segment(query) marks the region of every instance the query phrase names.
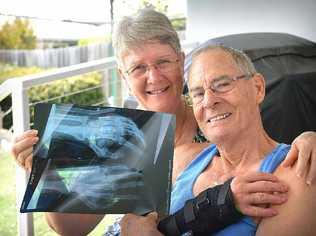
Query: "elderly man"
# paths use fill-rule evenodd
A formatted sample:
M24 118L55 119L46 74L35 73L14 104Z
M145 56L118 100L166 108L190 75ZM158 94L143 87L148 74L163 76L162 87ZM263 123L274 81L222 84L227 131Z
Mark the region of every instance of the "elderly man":
M260 114L259 105L264 100L265 90L265 84L263 76L257 73L248 57L239 51L221 46L210 46L197 51L193 57L193 61L189 74L189 89L195 117L200 127L208 139L216 145L211 145L199 154L195 159L179 176L173 187L171 202L171 213L175 213L184 206L186 201L194 197L207 188L219 185L234 176L231 186L232 190L236 192L240 187L239 180L254 172L265 172L272 173L289 186L288 201L284 204L273 207L279 214L271 218L245 217L239 221L211 235L308 235L316 235L316 219L312 216L316 210L316 186L306 186L303 180L296 177L294 168L285 168L280 165L289 150L289 145L279 144L268 136L263 127ZM124 218L121 224L122 230L122 235L131 235L136 232L133 223L140 221L149 227L143 228L153 230L156 216L152 215L142 218L135 216L129 215ZM262 199L272 199L276 193L268 191L260 194ZM195 233L204 233L197 229Z

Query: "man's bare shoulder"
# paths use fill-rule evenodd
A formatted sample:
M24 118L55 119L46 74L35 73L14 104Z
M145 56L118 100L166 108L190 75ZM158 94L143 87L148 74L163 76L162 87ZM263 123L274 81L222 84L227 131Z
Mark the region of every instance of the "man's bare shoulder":
M289 236L293 235L316 235L316 219L315 215L316 209L316 185L307 185L305 181L305 176L299 177L297 176L295 171L296 165L292 167L286 168L280 166L274 174L283 182L289 186L288 199L286 203L274 207L279 213L278 215L270 218L263 219L258 226L257 235L276 235L280 236L285 235Z

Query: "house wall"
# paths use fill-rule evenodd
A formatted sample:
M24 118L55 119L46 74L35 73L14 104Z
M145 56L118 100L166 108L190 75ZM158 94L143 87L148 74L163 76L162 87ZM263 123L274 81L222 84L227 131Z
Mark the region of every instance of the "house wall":
M294 34L316 42L316 0L254 0L187 0L187 24L186 39L189 41L198 41L202 42L208 39L229 34L249 32L278 32Z

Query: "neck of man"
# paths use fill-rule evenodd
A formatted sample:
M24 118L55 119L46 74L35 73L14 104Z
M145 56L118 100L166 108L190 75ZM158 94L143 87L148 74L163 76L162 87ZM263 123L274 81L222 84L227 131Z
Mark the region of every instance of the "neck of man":
M254 128L248 127L247 132L240 132L237 138L228 139L218 145L217 146L220 154L220 158L223 168L224 172L238 172L251 169L257 170L258 166L265 157L267 155L277 146L277 142L270 138L263 128L262 124L260 122L259 128Z

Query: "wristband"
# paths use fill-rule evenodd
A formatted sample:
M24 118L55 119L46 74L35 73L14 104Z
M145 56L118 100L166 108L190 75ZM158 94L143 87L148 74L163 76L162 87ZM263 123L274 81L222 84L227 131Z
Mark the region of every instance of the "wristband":
M168 236L177 236L190 231L194 235L208 235L222 229L231 224L238 222L243 216L234 206L233 195L230 186L233 177L223 184L207 189L202 192L195 198L187 200L183 208L159 222L158 227L159 231Z

